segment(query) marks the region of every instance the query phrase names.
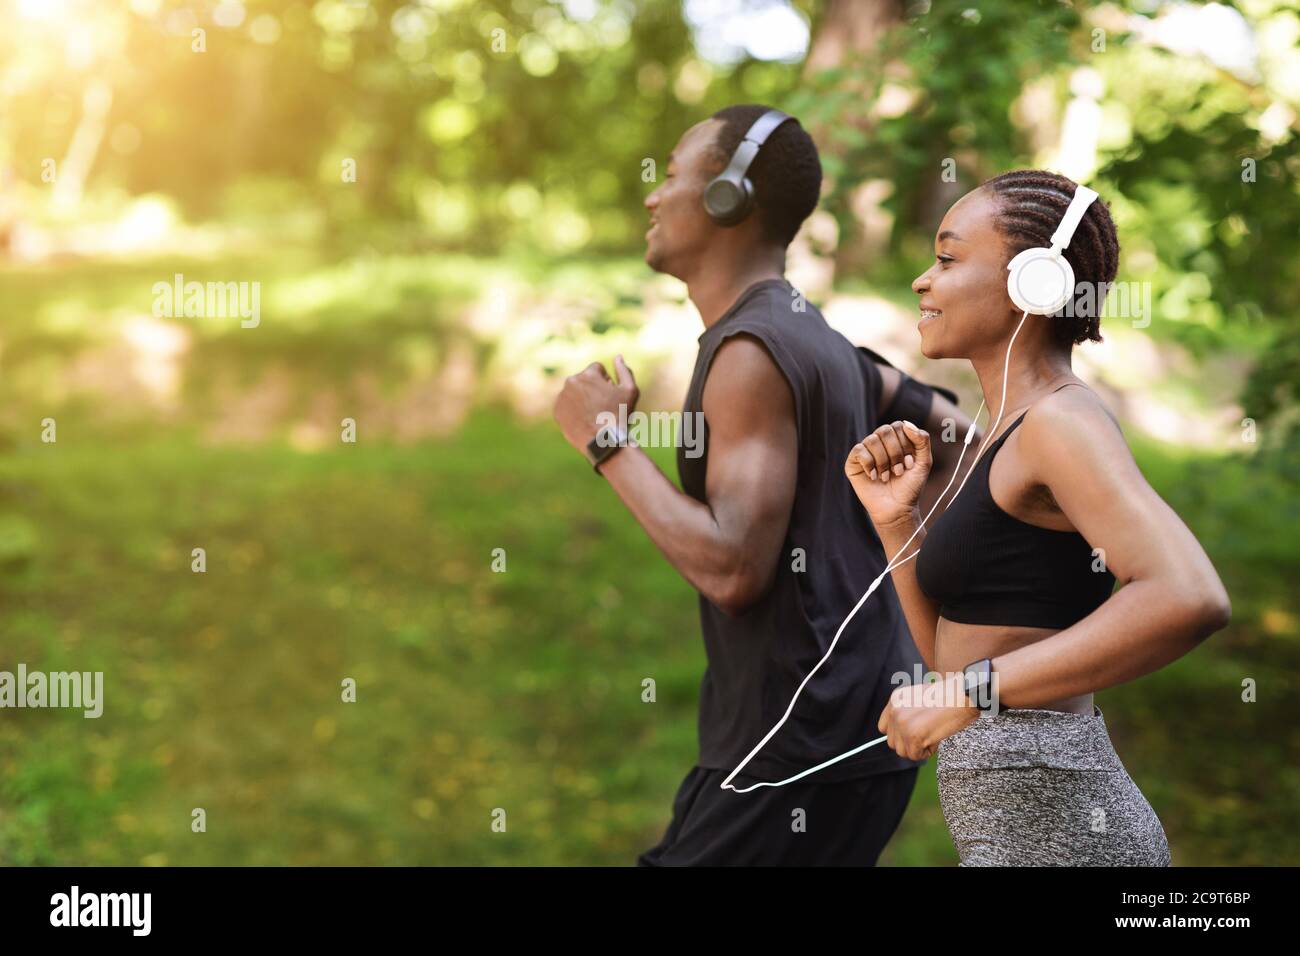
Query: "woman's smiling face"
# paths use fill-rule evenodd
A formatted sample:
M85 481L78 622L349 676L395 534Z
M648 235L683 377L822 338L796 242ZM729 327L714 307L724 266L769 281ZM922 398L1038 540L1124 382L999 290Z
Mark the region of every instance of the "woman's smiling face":
M997 200L986 191L978 188L958 200L946 213L935 238L935 263L912 283L912 290L920 295L921 320L918 326L923 354L928 358L965 358L1006 337L1006 324L1014 308L1007 292L1006 268L1010 259L1003 238L995 226L998 210Z

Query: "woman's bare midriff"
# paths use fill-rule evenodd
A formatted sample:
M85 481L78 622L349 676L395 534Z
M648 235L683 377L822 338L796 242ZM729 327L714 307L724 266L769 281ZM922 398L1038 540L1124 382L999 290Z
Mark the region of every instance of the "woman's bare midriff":
M1012 627L997 625L977 625L954 622L940 617L936 631L935 655L937 671L942 674L961 671L970 663L986 658L995 658L1059 633L1056 629L1035 627ZM1039 705L1035 709L1054 710L1093 716L1093 693L1081 695Z

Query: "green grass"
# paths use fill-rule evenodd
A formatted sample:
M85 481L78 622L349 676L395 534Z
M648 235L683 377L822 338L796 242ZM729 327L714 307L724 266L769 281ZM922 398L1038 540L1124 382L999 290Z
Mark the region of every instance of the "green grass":
M624 864L659 837L678 783L695 756L695 711L702 656L693 593L659 556L611 493L549 427L524 427L499 414L481 413L449 441L409 447L360 443L310 455L275 446L208 449L180 437L141 438L128 449L66 442L18 448L0 466L0 499L28 543L9 549L1 590L5 662L105 671L105 713L95 721L61 710L8 711L0 727L0 860L10 863L329 864ZM1294 636L1264 640L1246 619L1160 674L1098 696L1120 754L1163 819L1179 864L1296 862L1293 812L1300 790L1295 758ZM901 830L881 862L911 865L956 862L939 809L932 762L926 766ZM1238 704L1240 677L1257 678L1261 702ZM207 573L190 571L193 547L206 548ZM357 680L357 703L341 702L340 681ZM207 833L189 831L194 807L207 812ZM656 680L657 702L641 702L643 679ZM505 548L506 572L491 571L494 548ZM490 829L495 808L506 810L506 833Z
M701 660L691 597L582 463L550 430L522 431L487 417L444 445L413 448L352 446L312 456L276 448L204 450L172 440L139 443L127 454L63 443L23 450L3 464L4 496L22 502L33 542L3 576L5 659L40 669L73 666L105 672L105 713L96 721L53 710L9 711L0 731L0 860L21 863L618 863L656 835L663 806L693 740L693 705ZM340 701L340 682L350 676L359 684L356 704ZM190 833L192 808L207 810L208 832ZM190 571L192 547L206 548L207 573ZM658 702L641 704L641 680L658 683ZM507 811L506 833L490 829L494 808ZM506 549L506 573L491 571L494 548Z

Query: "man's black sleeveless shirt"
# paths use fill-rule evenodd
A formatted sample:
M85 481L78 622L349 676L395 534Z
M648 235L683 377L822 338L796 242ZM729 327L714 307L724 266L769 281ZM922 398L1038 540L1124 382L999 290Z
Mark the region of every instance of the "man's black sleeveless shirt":
M749 286L723 317L700 336L698 356L683 412L701 412L705 380L717 349L729 337L743 332L760 340L787 379L794 398L798 432L798 486L773 586L758 602L732 618L701 595L699 605L708 665L702 681L698 729L701 767L734 769L784 714L798 686L827 650L840 624L888 561L874 527L844 474L844 462L853 446L878 426L879 373L874 363L837 331L782 278ZM878 737L877 722L900 673L909 684L924 669L890 581L887 577L849 623L829 660L804 689L788 721L741 772L766 780L781 780ZM805 779L827 782L919 766L919 762L902 759L883 742ZM703 454L691 459L678 447L678 470L684 492L705 502L709 436L704 422Z

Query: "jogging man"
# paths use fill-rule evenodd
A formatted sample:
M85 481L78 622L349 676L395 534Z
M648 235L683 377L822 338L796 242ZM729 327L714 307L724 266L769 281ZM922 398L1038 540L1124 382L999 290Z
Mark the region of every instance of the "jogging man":
M555 416L568 442L588 456L667 559L697 591L708 665L700 688L699 759L680 785L662 842L640 855L638 865L872 865L899 824L916 781L919 764L878 746L786 786L741 793L720 786L785 712L798 685L826 651L839 625L888 560L843 470L851 448L883 423L906 418L936 435L956 433L957 441L934 443L935 465L927 495L937 495L951 474L968 423L952 393L923 386L868 350L855 347L784 279L787 246L818 202L822 172L814 142L794 118L767 117L770 130L747 169L753 201L736 222L724 223L704 206L705 187L728 168L739 146L768 107L730 106L685 132L670 156L665 179L644 202L650 214L646 261L653 269L682 279L705 327L683 414L704 413L704 454L691 458L678 448L679 490L642 449L611 431L593 447L600 424L634 408L639 394L630 368L617 356L613 381L599 362L568 378L555 404ZM830 660L807 685L788 721L732 782L734 788L784 779L872 739L897 674L913 678L923 668L888 578L847 626Z

